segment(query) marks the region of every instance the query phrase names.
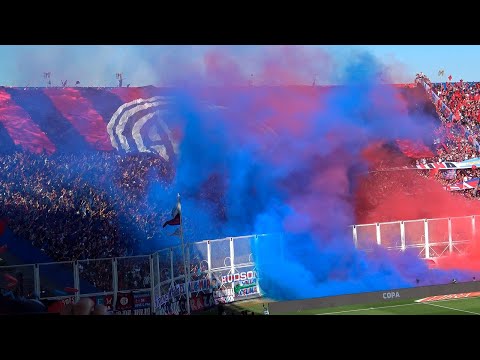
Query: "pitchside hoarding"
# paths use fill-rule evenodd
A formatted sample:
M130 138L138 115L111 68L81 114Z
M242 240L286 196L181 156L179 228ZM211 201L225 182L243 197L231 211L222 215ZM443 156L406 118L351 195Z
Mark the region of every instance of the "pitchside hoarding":
M418 299L435 296L465 297L466 295L480 291L480 282L472 281L473 282L455 283L444 285L437 285L400 289L389 290L374 292L354 294L299 300L269 303L269 308L270 314L294 313L299 311L360 304L370 304L382 302L387 302L399 300Z
M246 269L248 271L244 271L232 274L227 271L221 271L216 273L212 273L212 280L205 278L190 282L190 306L191 312L201 311L206 310L216 305L229 303L260 295L257 275L254 270ZM163 294L156 298L156 308L158 314L167 315L182 315L187 313L186 294L185 284L181 283L177 284L173 284L168 287L163 286L161 290Z

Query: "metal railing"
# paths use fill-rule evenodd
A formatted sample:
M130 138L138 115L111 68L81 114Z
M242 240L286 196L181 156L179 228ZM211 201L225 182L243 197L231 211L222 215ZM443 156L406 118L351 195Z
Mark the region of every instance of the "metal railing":
M445 254L462 253L465 251L465 247L471 240L475 238L480 222L479 215L474 215L470 216L429 219L412 220L381 223L355 225L351 226L353 239L356 247L367 251L373 249L374 246L380 245L390 250L411 251L417 250L419 257L428 259L440 256Z
M22 265L0 267L1 282L0 287L8 287L6 274L15 277L21 272L23 279L21 292L38 294L41 300L62 300L66 302L75 301L82 297L91 297L107 305L114 311L123 313L164 314L186 314L189 300L192 312L208 308L213 305L261 296L261 290L253 253L254 242L273 235L262 234L201 241L186 244L185 260L181 246L163 249L149 255ZM417 256L428 259L454 253L463 253L467 244L474 240L480 221L474 216L414 220L356 225L351 226L352 239L357 249L370 252L375 246L382 246L390 250L416 252ZM189 270L185 275L184 260ZM189 281L190 287L184 286Z

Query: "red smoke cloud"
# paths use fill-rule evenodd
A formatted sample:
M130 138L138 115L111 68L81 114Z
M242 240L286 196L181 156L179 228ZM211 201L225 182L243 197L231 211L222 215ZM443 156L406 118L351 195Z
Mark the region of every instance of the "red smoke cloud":
M282 298L328 295L400 287L415 283L415 275L427 269L416 254L394 257L380 252L365 262L364 254L353 249L352 232L347 233L348 225L354 224L472 214L464 198L456 198L431 179L420 177L416 171L361 173L367 171L366 162L373 168L408 165L405 156L397 156L382 143L403 139L419 141L432 136L434 117L414 105L427 100L425 96L414 100L415 94L380 83L378 62L367 54L361 54L344 66L336 66L337 74L329 74L330 57L322 53L317 62L302 48L268 49L266 58L257 58L255 71L239 65L236 58L230 54L211 52L204 59L205 86L189 86L179 108L186 123L176 181L193 194L198 192L214 171L225 172L228 179L224 198L226 220L219 232L232 234L284 232L289 256L286 262L280 263L274 251L257 249L258 259L267 259L261 265L281 264L264 272L272 280L268 294ZM332 81L343 79L344 85L329 89L326 93L305 80L304 73L324 65L327 70L321 74ZM404 228L410 244L421 245L424 224L422 220ZM397 244L400 228L382 226L382 244ZM443 238L445 230L443 226L431 226L431 238ZM206 104L217 105L217 112L196 112ZM376 241L374 226L372 233L362 235L368 241ZM296 282L285 282L293 273ZM201 235L201 224L195 227ZM229 85L218 88L210 85ZM283 86L260 86L266 84Z
M475 214L478 210L478 204L455 194L445 191L439 183L433 180L421 177L413 171L400 171L398 172L383 172L374 174L363 180L356 196L357 203L356 212L358 223L386 222L390 221L445 217L464 216Z
M466 248L466 254L461 254L455 253L437 258L436 261L437 267L441 269L453 269L475 271L480 271L480 250L478 247L478 241L479 239L477 235L473 245Z
M447 191L433 178L421 176L417 170L402 170L400 171L384 171L374 172L362 175L354 196L356 224L362 224L406 220L459 217L480 214L477 201L468 199L459 194ZM477 245L480 237L478 230L471 246L454 247L452 255L446 245L431 247L436 252L430 255L434 257L439 256L436 261L438 268L443 269L474 270L480 270L480 249ZM379 144L372 144L364 153L364 157L372 163L380 164L387 159L392 160L398 166L405 165L407 161L405 157L392 155ZM470 218L463 220L452 220L452 234L453 240L468 240L472 238L472 223ZM437 241L448 241L448 223L446 219L436 222L432 222L429 226L429 239ZM406 231L407 243L423 243L423 225L419 222L417 227L412 227ZM388 243L390 238L399 237L399 228L391 224L391 229L386 226L382 230L382 243ZM371 229L371 237L375 239L375 232ZM458 255L458 250L464 251L463 255Z
M477 202L469 200L453 192L445 191L441 184L433 179L421 176L417 170L401 170L397 171L384 171L372 172L361 176L355 196L355 211L357 223L370 223L431 218L453 217L473 215L479 213ZM375 156L377 163L387 158L397 165L402 163L402 158L392 159L392 155L378 147L376 149L368 148L364 156L372 160Z

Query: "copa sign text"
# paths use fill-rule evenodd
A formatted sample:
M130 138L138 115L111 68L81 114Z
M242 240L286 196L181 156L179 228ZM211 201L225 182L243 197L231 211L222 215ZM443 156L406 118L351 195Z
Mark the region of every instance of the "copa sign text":
M400 298L400 295L398 291L393 291L389 292L384 292L382 296L384 298L382 299L389 300L399 298Z

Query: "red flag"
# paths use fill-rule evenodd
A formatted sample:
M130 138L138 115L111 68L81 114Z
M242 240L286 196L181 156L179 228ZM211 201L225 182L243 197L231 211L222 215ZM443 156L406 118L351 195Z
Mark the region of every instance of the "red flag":
M180 225L180 213L179 213L172 219L167 221L163 224L163 228L164 228L168 225Z
M181 209L180 196L178 193L177 198L177 202L176 206L172 209L172 219L171 219L167 221L163 224L163 228L164 228L168 225L180 225L181 221Z
M452 76L450 74L448 77L449 82L450 81L452 80Z

